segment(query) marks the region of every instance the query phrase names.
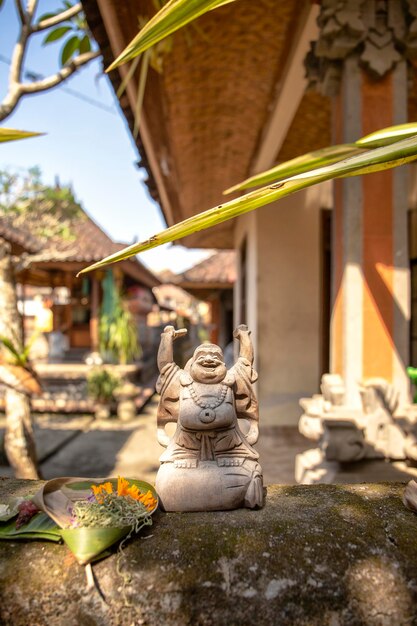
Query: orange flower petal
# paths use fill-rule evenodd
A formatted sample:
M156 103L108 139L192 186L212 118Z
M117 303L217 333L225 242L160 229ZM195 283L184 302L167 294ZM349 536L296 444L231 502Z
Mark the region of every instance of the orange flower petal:
M119 476L118 478L117 493L118 496L123 496L128 495L128 491L129 483L125 478Z

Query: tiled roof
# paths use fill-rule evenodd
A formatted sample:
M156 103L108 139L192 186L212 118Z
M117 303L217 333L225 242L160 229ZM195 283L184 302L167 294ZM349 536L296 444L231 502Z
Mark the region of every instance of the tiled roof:
M128 244L116 243L84 212L80 212L75 218L65 220L61 217L46 215L29 209L24 214L14 215L0 215L0 236L13 243L18 243L32 253L42 253L42 263L79 263L83 265L88 265L124 248ZM155 286L160 282L154 275L137 260L134 258L129 261L124 262L126 269L126 264L131 267L140 268L143 275L144 282L150 286ZM57 223L68 227L68 236L56 235ZM47 237L48 229L51 235Z
M14 227L12 221L0 216L0 236L12 244L17 244L29 252L35 252L39 250L40 244L38 240L34 237L33 237L28 229L23 229Z
M14 215L6 215L0 216L0 232L8 240L27 244L31 252L42 252L45 260L52 261L57 260L76 261L86 263L94 262L122 248L122 244L117 244L110 239L93 220L83 213L69 221L55 215L43 215L36 211L28 209L25 213ZM63 236L54 234L58 226L68 224L68 234Z
M183 285L195 283L197 284L218 285L232 286L236 279L236 252L229 250L221 250L187 270L181 274L177 275L177 283Z

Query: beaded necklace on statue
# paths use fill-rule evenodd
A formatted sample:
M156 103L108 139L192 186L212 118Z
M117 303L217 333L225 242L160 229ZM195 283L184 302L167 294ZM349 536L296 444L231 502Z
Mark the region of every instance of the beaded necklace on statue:
M214 421L216 417L215 409L219 407L224 401L227 393L228 387L224 384L221 385L221 389L220 396L217 391L217 397L213 400L204 402L203 400L198 397L193 383L189 387L191 397L195 403L203 410L199 414L199 419L204 423L210 423Z

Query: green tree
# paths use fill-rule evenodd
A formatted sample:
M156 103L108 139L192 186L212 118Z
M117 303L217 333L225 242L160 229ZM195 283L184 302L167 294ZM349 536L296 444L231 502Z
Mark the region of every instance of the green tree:
M22 324L18 313L15 281L16 271L29 267L34 260L42 260L43 254L42 250L33 255L23 254L19 259L11 258L10 245L4 238L0 238L0 338L2 345L2 351L0 357L0 382L6 385L6 422L5 451L17 477L28 478L35 478L39 476L37 467L36 452L31 419L29 396L34 389L33 382L29 377L34 375L19 356L26 355L25 349L22 345ZM15 228L23 227L33 235L52 240L57 237L71 238L71 219L82 214L81 207L76 201L72 190L67 187L51 187L43 183L39 168L35 167L20 175L7 171L0 171L0 218ZM22 377L31 385L20 385Z
M94 43L82 10L82 4L64 1L61 10L35 17L38 6L38 0L28 0L25 9L21 0L15 0L20 25L18 37L12 54L7 92L0 106L0 121L5 120L16 108L22 98L49 90L61 84L81 68L100 55L100 51L94 48ZM24 68L30 40L38 34L44 34L43 45L47 45L62 40L63 44L60 54L60 68L58 72L44 78L33 75ZM5 1L0 0L0 7Z
M64 0L62 8L37 17L39 0L28 0L25 7L22 0L14 0L19 21L19 33L12 53L9 77L6 94L0 104L0 122L10 116L24 97L44 92L60 85L79 70L101 54L95 45L88 27L80 2L75 3ZM17 477L38 478L38 473L31 421L29 400L26 394L9 387L6 394L6 413L7 421L5 443L6 453ZM64 212L72 206L74 200L69 189L57 190L42 186L35 172L29 173L22 196L16 196L14 184L23 182L5 171L0 174L1 198L1 214L13 213L28 217L27 208L37 206L38 214L42 211L45 216L51 218L55 207L59 206ZM22 345L22 328L17 306L15 283L15 265L10 254L10 244L0 237L0 334L13 343L17 347ZM35 76L25 69L29 43L37 35L43 35L43 45L61 41L62 45L59 61L61 67L56 73L46 77ZM32 136L36 134L0 128L0 142ZM17 261L27 263L30 259L26 258ZM65 218L60 228L66 229ZM53 219L48 227L53 229ZM47 224L43 223L43 228L48 229ZM0 0L1 8L5 0Z

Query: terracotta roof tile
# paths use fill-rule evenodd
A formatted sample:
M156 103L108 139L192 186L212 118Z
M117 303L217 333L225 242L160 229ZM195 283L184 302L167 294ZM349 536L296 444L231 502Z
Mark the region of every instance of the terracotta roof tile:
M12 220L4 217L5 216L0 216L0 236L12 244L16 244L20 246L25 250L32 253L39 251L40 247L40 243L38 239L32 235L29 229L15 227Z
M42 253L42 263L65 262L79 263L85 265L98 261L107 256L124 248L127 244L114 242L84 211L69 221L60 217L42 214L34 211L29 211L19 215L0 215L0 236L13 243L18 243L32 253ZM141 268L147 283L151 286L157 285L160 281L145 267L135 258L124 262ZM56 230L57 224L67 225L69 230L68 236L52 235L48 238L42 231L48 232L48 228L52 233Z
M75 261L89 263L100 259L121 249L125 245L113 242L109 236L84 212L69 221L56 216L42 215L31 210L24 214L14 215L0 215L0 233L5 239L25 245L31 252L41 252L49 261L58 260ZM68 224L68 236L54 235L47 236L48 231L54 232L59 225Z
M216 253L187 270L181 274L177 275L177 281L184 285L187 283L212 284L217 284L232 285L236 280L236 252L229 250L223 250Z

